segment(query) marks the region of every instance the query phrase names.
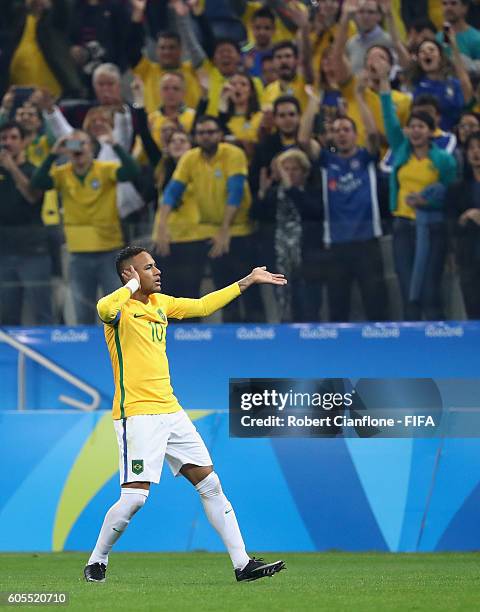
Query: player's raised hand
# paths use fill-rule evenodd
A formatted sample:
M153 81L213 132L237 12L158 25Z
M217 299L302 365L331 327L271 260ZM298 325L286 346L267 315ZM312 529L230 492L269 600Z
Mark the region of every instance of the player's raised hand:
M242 292L246 290L250 286L254 284L270 284L280 286L287 285L287 280L283 274L273 273L269 272L265 266L264 266L254 268L250 274L239 282L239 285Z
M122 280L123 280L125 284L129 281L133 279L136 279L140 285L140 278L138 273L132 265L130 265L122 271Z

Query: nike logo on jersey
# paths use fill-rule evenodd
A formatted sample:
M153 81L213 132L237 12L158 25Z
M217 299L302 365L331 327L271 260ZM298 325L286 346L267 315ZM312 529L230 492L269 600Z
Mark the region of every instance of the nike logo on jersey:
M121 533L121 531L113 527L112 528L113 530L119 533Z
M146 316L143 314L139 314L135 313L133 316L135 317L133 318L138 318Z
M225 515L226 514L230 513L233 509L231 507L229 510L225 511Z

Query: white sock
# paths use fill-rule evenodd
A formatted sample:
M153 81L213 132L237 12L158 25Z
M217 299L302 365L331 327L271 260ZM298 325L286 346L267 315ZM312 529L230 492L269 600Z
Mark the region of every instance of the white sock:
M227 549L235 569L243 569L248 563L250 559L246 552L244 543L233 508L223 493L219 479L216 473L212 472L199 483L195 487L199 493L206 514L209 521L221 537Z
M88 565L99 562L108 565L108 555L113 545L125 530L134 514L144 505L149 494L149 491L144 489L122 488L120 499L109 509L106 515L94 549L88 561Z

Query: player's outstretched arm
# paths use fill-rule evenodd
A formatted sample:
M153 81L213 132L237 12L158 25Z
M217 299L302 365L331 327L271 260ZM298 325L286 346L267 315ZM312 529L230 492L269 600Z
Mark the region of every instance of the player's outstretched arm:
M170 298L171 301L168 307L168 312L167 316L180 319L192 317L201 317L208 316L225 306L254 284L270 284L282 286L288 283L283 274L277 274L269 272L265 266L254 268L249 275L237 282L222 289L212 292L199 299L179 298Z
M122 277L125 285L108 295L100 299L97 304L97 311L100 318L105 324L113 325L119 321L121 309L131 296L137 291L140 286L140 277L133 267L134 266L130 266L122 272Z

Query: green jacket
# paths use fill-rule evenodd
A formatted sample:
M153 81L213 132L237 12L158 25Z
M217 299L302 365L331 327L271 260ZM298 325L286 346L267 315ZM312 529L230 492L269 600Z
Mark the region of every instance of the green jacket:
M402 166L406 164L412 154L412 148L408 139L404 134L394 107L390 92L381 94L381 104L387 139L393 154L393 167L389 179L389 204L392 212L397 209L399 185L398 180L398 172ZM432 143L429 152L428 156L439 173L439 182L446 188L457 179L457 164L453 156ZM427 200L430 208L443 208L443 198Z

